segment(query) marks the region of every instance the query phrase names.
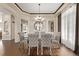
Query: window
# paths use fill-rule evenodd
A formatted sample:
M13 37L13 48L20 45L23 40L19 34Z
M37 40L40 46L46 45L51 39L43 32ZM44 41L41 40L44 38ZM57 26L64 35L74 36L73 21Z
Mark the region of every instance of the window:
M63 42L64 40L63 44L65 44L65 45L73 50L74 50L75 46L75 31L76 17L76 5L75 4L73 5L68 9L64 12L62 14L62 20L61 24L62 22L61 27L62 25L61 29L62 30L61 33L62 31L61 35L63 35L61 37Z

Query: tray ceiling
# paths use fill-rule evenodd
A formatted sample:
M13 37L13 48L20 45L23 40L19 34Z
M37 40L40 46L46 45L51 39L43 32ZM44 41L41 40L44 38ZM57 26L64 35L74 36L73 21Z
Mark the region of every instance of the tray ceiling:
M55 13L57 10L62 4L63 3L40 3L40 9L40 13ZM31 13L39 13L39 6L38 5L39 3L18 3L16 4L20 7L19 8L26 12Z

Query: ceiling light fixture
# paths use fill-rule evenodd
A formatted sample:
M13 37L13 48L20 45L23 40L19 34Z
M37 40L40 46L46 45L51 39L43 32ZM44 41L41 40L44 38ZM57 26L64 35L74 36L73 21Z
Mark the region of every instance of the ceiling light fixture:
M40 4L38 4L39 8L39 16L38 16L34 19L37 21L44 21L44 17L43 19L40 15Z

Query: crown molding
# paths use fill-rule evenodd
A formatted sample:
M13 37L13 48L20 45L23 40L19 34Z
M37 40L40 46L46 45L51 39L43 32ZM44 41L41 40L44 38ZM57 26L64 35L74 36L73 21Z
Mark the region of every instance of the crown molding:
M30 13L25 11L16 3L14 3L22 12L30 14L40 14L38 13ZM65 4L63 3L62 3L57 10L53 13L39 13L42 14L54 14Z

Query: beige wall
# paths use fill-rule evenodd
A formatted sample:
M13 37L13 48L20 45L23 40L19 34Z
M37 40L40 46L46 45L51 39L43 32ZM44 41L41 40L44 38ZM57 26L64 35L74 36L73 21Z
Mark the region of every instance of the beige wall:
M49 28L50 26L48 24L49 21L53 21L54 23L54 32L57 32L58 31L57 26L57 21L56 17L52 14L40 14L42 15L39 15L44 18L43 24L43 28L42 31L49 32L50 32ZM31 17L31 25L33 25L29 28L32 28L28 30L33 31L34 30L34 26L33 26L35 22L35 17L39 16L38 14L32 14Z
M3 25L2 36L3 40L11 40L11 16L8 14L3 16L3 20L2 25ZM4 25L5 21L8 26L7 29L7 31L6 33L4 29Z
M0 28L2 28L2 22L0 22ZM2 19L1 12L0 14L0 21ZM2 32L1 29L0 32Z
M15 32L15 42L19 42L19 35L18 35L18 32L21 32L21 19L27 20L28 21L28 32L31 32L34 31L34 28L33 28L33 22L36 22L34 21L34 17L38 16L36 14L32 14L32 15L31 14L24 13L18 9L14 4L0 4L0 12L3 12L3 16L6 15L8 17L9 20L7 20L9 22L11 23L9 24L9 29L10 31L9 32L12 32L12 31ZM53 14L41 14L41 16L43 16L45 18L45 22L44 23L46 23L44 24L45 25L43 31L47 31L48 33L49 30L48 27L49 27L47 23L48 23L48 21L54 21L54 29L56 33L58 31L58 20L57 17L54 15ZM13 21L15 22L15 31L14 31L11 29L11 26L10 26L12 22L11 15L13 15L15 17L14 19L16 20ZM10 39L11 41L12 37L11 36L13 36L12 33L10 33L10 35L9 35L9 39L7 39L8 40ZM6 20L4 17L3 17L3 20L5 19ZM6 33L3 31L3 33ZM3 37L4 37L4 34L3 34ZM8 16L9 16L9 17ZM3 21L4 22L4 21ZM3 38L4 39L4 38Z

